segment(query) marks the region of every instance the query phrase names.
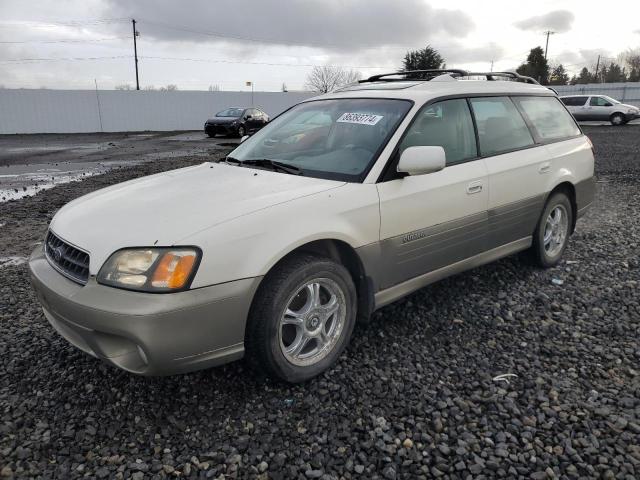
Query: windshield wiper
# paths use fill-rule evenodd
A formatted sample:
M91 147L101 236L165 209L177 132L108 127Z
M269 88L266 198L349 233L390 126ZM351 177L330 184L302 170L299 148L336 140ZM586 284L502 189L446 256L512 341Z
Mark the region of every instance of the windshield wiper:
M302 175L302 170L298 167L274 160L268 159L259 159L239 160L232 157L227 157L226 159L227 163L236 163L240 166L254 166L260 168L265 168L294 175Z

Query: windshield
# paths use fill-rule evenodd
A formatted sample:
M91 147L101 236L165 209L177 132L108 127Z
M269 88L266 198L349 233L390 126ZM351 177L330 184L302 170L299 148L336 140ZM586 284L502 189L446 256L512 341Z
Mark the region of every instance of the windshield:
M349 181L361 181L393 133L413 104L407 100L377 99L335 99L306 102L296 106L278 117L232 152L229 156L240 161L255 160L271 160L297 167L302 175Z
M242 115L243 109L239 108L228 108L216 114L216 117L239 117Z

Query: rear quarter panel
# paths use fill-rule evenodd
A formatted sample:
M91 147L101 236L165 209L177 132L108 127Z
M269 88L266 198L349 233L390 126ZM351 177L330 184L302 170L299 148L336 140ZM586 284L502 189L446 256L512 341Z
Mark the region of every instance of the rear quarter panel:
M545 145L552 165L551 172L547 179L546 191L549 192L563 182L570 182L576 189L578 211L593 200L592 186L594 181L594 156L588 138L583 135L576 138ZM586 199L582 194L584 191L589 192Z

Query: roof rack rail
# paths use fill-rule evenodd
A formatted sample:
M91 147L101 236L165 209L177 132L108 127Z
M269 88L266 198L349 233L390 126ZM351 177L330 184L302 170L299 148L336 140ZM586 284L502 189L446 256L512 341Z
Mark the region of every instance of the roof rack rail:
M454 74L457 76L469 76L469 71L458 69L424 69L422 70L400 71L396 72L374 75L366 79L359 80L359 83L373 82L378 81L395 81L418 80L428 80L436 76L444 74ZM401 76L404 78L387 78L385 77Z
M503 72L469 72L468 76L485 76L488 81L493 81L496 79L493 77L506 77L515 79L517 81L521 81L525 83L538 84L540 83L533 78L528 76L524 76L515 72L505 71Z
M366 79L359 80L359 83L363 83L381 81L387 81L430 80L440 75L451 74L455 77L463 77L484 76L489 81L495 81L497 77L510 78L516 81L533 84L540 84L534 78L521 75L515 72L470 72L466 70L458 69L425 69L421 70L401 71L389 73L374 75ZM399 78L388 78L390 77L401 77Z

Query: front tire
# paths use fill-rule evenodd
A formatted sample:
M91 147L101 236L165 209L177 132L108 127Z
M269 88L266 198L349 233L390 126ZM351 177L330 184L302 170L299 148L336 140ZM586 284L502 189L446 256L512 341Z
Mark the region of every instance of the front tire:
M544 268L550 268L558 264L566 248L573 223L573 211L571 203L567 195L562 192L557 192L550 197L541 216L536 229L534 233L532 251L537 264Z
M620 113L615 113L611 115L610 120L611 124L614 126L621 126L625 124L626 122L625 117Z
M352 278L345 267L328 259L306 254L300 254L287 259L265 277L254 299L249 315L245 338L246 356L251 365L269 376L291 383L299 383L313 378L331 367L336 361L348 343L354 327L357 313L357 294Z
M244 137L246 134L246 130L244 126L239 126L237 132L237 136L240 138Z

